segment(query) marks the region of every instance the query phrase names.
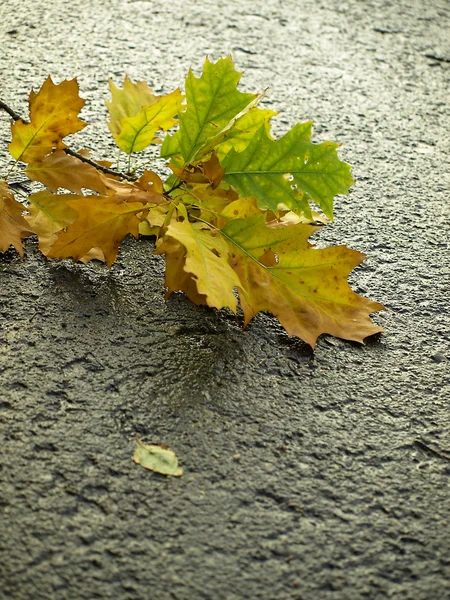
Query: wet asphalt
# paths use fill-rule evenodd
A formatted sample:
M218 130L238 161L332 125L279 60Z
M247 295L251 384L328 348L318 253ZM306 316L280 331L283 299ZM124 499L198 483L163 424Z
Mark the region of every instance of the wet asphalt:
M244 332L234 315L194 306L179 294L164 302L163 265L149 239L126 241L114 268L45 260L30 239L23 262L12 249L0 256L0 600L386 600L445 600L450 598L450 319L449 315L450 147L450 5L444 0L331 0L199 2L52 0L45 2L5 0L0 5L0 98L25 115L27 94L50 74L58 81L77 76L87 104L82 116L93 124L77 137L73 147L90 147L97 159L116 155L105 123L108 76L120 83L124 74L149 82L159 94L169 92L182 83L190 66L198 73L206 55L214 59L230 54L243 74L242 89L253 92L270 87L264 105L280 112L273 127L279 136L298 121L315 120L315 141L330 139L341 142L340 157L353 165L354 184L349 197L337 197L335 222L316 238L317 244L344 244L366 253L369 259L350 276L354 290L384 304L388 310L373 317L386 331L362 345L322 336L314 354L303 342L288 337L272 316L260 314ZM151 474L132 462L136 432L144 441L167 444L176 452L186 473L178 479ZM0 114L1 140L8 140L8 117ZM2 149L2 175L9 166Z

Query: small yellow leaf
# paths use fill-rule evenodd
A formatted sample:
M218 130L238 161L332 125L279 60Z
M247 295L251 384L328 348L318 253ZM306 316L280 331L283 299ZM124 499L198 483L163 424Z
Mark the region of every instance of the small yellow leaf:
M183 469L179 467L177 457L174 452L165 446L157 445L149 445L142 443L136 436L136 446L133 458L134 462L149 470L153 471L160 474L179 477L183 475Z
M212 189L211 185L207 184L195 184L191 187L181 188L175 191L172 197L182 201L187 206L198 207L199 211L198 217L202 220L206 221L214 226L218 227L223 225L221 215L222 211L231 203L237 200L238 196L235 191L226 184L221 184L216 189ZM216 220L219 216L221 219L220 223Z
M146 217L139 225L139 232L141 235L152 236L157 236L161 227L164 225L167 215L171 206L169 202L165 202L167 203L162 203L154 207L150 208Z
M235 219L239 218L242 219L247 217L256 215L261 213L260 209L257 206L255 198L240 198L234 201L227 205L221 213L222 216L227 217L227 219Z
M180 89L176 89L175 91L165 96L158 97L157 101L150 106L144 107L137 115L120 119L120 133L114 136L116 143L120 149L128 154L135 152L140 152L153 142L156 132L160 129L166 131L175 125L176 121L175 116L178 113L182 97Z
M220 132L215 136L209 140L205 147L199 154L202 156L211 148L215 148L219 159L223 159L231 149L241 152L245 149L262 125L264 125L270 138L270 119L278 114L275 110L260 109L252 103L243 112L238 115Z
M25 123L21 120L16 121L11 125L12 141L9 146L10 153L15 159L25 162L31 162L39 160L48 154L55 148L64 147L62 143L63 138L84 128L87 124L78 118L78 114L85 102L78 94L79 89L76 79L64 81L56 86L49 76L37 94L32 91L29 96L30 118L30 123Z

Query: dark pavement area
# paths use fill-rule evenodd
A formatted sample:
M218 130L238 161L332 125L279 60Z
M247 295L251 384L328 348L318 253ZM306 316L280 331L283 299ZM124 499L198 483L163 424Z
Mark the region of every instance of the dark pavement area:
M190 66L199 74L206 55L214 59L231 54L243 76L241 89L254 93L270 87L263 105L280 111L273 124L278 136L299 121L315 120L315 141L340 141L340 158L352 164L355 183L349 196L335 199L335 222L315 237L317 244L345 244L368 255L368 260L351 275L352 289L388 307L373 318L386 332L362 345L322 336L314 353L301 341L288 336L273 317L260 313L245 331L233 314L195 306L180 294L164 302L163 264L150 239L127 240L114 267L44 259L30 238L23 262L12 248L0 256L0 600L443 600L450 599L450 159L450 4L445 0L310 0L218 2L112 0L108 2L4 0L0 3L0 97L19 113L26 114L29 89L38 89L49 73L57 82L77 76L86 105L81 117L93 124L75 137L74 147L90 147L96 159L116 156L105 120L108 76L120 85L125 75L146 81L162 94L182 84ZM177 454L186 473L179 480L150 473L132 462L135 432L146 442L168 444ZM9 137L9 117L0 113L2 176L8 167L4 143Z

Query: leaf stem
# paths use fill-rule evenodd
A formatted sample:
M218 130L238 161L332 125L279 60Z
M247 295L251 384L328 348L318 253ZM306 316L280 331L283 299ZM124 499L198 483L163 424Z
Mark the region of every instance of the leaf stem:
M164 194L168 195L175 190L179 188L183 185L183 182L180 180L175 184Z
M116 171L99 164L92 160L85 157L69 148L65 148L64 151L67 154L79 159L79 160L92 166L103 173L108 174L125 179L129 181L134 181L138 178L136 176Z

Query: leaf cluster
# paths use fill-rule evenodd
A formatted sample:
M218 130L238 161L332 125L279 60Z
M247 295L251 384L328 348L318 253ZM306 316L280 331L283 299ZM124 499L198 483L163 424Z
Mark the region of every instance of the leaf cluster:
M338 194L347 194L352 181L350 166L338 158L336 142L312 143L312 122L298 123L278 140L271 133L271 119L278 113L258 106L264 94L247 94L237 89L241 74L237 72L230 56L213 63L207 59L200 78L190 71L185 82L185 94L180 89L158 97L144 81L134 83L126 76L121 89L110 80L111 100L106 102L109 115L108 127L119 150L130 158L152 145L158 145L161 157L167 160L172 174L163 181L155 170L146 169L138 176L112 169L113 163L92 163L86 150L76 153L67 148L64 139L88 125L78 117L83 105L76 79L55 85L49 76L39 91L29 93L29 122L16 118L12 123L9 150L17 165L24 164L25 176L43 187L19 203L7 177L0 181L0 252L12 245L23 257L22 238L36 234L40 250L48 259L101 260L112 266L125 236L156 236L156 254L165 256L167 297L176 291L182 291L195 303L236 312L240 303L246 326L260 310L273 313L289 334L300 337L313 347L322 332L359 342L382 329L371 322L369 314L384 307L353 292L346 279L365 256L344 246L317 249L309 241L310 236L333 218L333 198Z

